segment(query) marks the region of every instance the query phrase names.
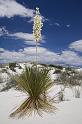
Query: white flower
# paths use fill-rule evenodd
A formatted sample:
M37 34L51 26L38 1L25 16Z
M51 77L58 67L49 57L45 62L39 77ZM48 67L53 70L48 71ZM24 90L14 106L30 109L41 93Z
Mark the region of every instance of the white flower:
M42 21L42 17L40 15L39 8L36 8L36 14L34 18L33 32L34 39L37 43L38 42L41 40L41 30L43 29L41 29L43 25Z

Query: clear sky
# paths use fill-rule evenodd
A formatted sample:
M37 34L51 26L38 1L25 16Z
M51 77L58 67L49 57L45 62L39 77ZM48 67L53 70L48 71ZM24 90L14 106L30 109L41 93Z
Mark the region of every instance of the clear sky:
M33 40L32 30L33 24L33 19L35 12L35 8L38 7L40 8L40 12L43 18L43 25L44 25L42 29L42 40L39 45L38 48L38 61L44 63L62 64L78 66L82 66L82 0L0 0L0 63L4 63L16 61L34 61L35 59L35 43Z

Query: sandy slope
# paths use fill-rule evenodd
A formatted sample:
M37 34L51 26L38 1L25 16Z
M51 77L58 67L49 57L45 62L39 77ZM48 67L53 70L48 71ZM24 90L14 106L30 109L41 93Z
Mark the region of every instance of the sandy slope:
M7 92L0 93L0 124L46 124L44 123L49 124L82 124L82 98L78 99L72 99L71 101L67 101L59 103L59 104L55 106L59 108L58 109L55 114L49 115L50 114L45 114L42 118L38 116L32 117L27 118L29 117L27 117L23 119L19 119L19 120L9 118L9 113L11 113L12 109L16 106L20 104L18 103L21 103L24 98L25 100L25 94L21 94L20 92L15 91L12 89Z

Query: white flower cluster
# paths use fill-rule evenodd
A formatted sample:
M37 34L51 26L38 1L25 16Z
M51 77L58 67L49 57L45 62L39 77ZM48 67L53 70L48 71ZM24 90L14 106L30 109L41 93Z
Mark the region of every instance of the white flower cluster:
M37 43L38 42L41 40L41 32L43 24L42 21L42 17L40 15L39 8L36 8L36 14L34 18L33 32L34 39Z

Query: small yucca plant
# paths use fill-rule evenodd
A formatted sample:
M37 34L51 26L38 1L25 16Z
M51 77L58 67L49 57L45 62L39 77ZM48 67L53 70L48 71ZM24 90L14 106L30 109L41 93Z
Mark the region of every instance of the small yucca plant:
M54 84L51 80L51 79L48 72L50 72L46 69L38 69L38 67L36 72L36 68L33 67L29 68L26 67L23 73L19 76L15 77L15 80L17 84L17 89L19 89L26 93L27 95L27 99L21 104L19 108L12 113L11 113L10 117L14 117L17 116L18 118L23 117L23 116L32 114L34 111L34 113L36 112L40 115L42 115L43 112L54 112L55 106L54 108L53 102L52 102L50 97L48 95L48 91Z

